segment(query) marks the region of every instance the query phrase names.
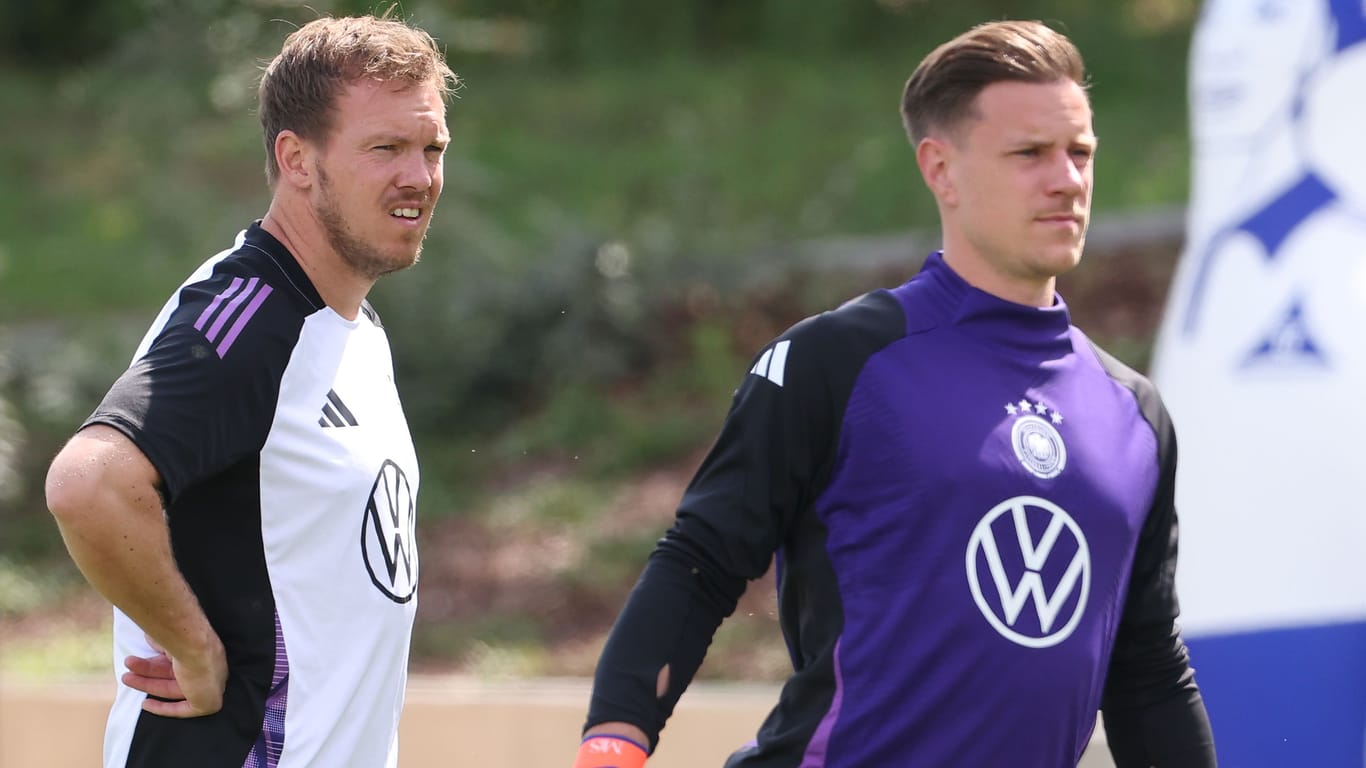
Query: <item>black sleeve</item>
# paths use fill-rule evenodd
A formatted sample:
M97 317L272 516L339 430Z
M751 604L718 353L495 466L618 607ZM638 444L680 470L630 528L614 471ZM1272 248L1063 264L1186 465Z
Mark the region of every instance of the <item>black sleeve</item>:
M289 301L261 278L217 273L181 289L178 303L169 305L149 331L131 366L118 378L85 425L102 423L120 430L145 454L161 476L168 509L186 488L229 467L243 457L260 450L271 425L281 379L302 323L302 316L290 308Z
M790 516L807 494L807 484L832 439L829 407L810 348L799 339L781 338L762 352L736 393L720 435L683 496L674 524L656 547L611 632L598 665L586 727L609 721L627 721L647 732L652 751L662 727L699 667L720 621L731 614L748 581L759 578L767 570ZM664 697L656 697L657 675L666 664L670 671L670 686ZM766 367L782 376L780 385L759 369ZM781 349L781 366L773 367Z
M1174 500L1177 457L1176 439L1171 420L1151 383L1101 353L1117 379L1134 391L1144 415L1155 430L1159 445L1160 476L1153 502L1138 543L1126 602L1109 668L1102 704L1103 718L1108 744L1117 768L1214 768L1217 763L1211 727L1176 620L1180 612L1175 585L1178 544L1178 526Z
M720 435L683 496L674 524L657 546L615 624L599 660L585 729L603 722L621 721L635 725L647 733L652 751L673 708L699 668L716 629L733 610L748 581L763 576L797 513L810 506L828 476L837 441L842 409L859 369L872 349L902 334L905 320L891 295L877 292L833 312L799 323L759 354L736 394ZM670 686L663 697L656 697L657 675L666 664L670 671Z

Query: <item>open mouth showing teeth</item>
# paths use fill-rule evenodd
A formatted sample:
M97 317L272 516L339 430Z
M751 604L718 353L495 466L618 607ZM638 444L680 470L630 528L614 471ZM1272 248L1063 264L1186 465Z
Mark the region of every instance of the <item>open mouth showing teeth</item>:
M390 215L396 217L408 219L417 219L420 215L420 210L416 208L399 208L391 211Z

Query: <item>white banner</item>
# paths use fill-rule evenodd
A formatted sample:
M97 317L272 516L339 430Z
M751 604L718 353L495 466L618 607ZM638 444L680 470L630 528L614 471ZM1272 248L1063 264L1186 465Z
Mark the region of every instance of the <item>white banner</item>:
M1154 358L1154 375L1175 420L1180 448L1177 500L1182 526L1178 578L1185 630L1214 724L1222 764L1243 768L1262 766L1366 766L1366 497L1360 491L1366 483L1366 0L1208 0L1196 29L1191 58L1190 98L1194 160L1187 244L1173 284Z

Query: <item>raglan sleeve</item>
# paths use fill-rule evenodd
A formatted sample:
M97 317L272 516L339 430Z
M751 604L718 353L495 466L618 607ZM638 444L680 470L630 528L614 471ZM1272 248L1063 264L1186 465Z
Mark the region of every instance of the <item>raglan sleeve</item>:
M1176 620L1179 614L1176 580L1178 524L1174 499L1177 461L1176 437L1172 422L1151 384L1145 383L1139 394L1145 413L1158 435L1160 474L1154 500L1139 537L1128 593L1109 668L1102 705L1107 740L1117 768L1214 768L1217 764L1213 736L1188 653Z
M674 524L657 544L613 628L599 660L585 729L602 722L628 722L647 733L651 750L680 696L693 678L719 625L734 609L748 582L764 575L794 515L813 500L815 478L833 450L836 427L822 351L827 344L819 316L796 326L757 354L735 394L720 433L680 500ZM663 696L656 696L658 674L667 665L670 685Z
M245 457L259 451L270 428L283 371L301 325L300 317L270 284L256 277L213 274L181 288L177 297L148 332L134 358L83 425L104 424L121 431L147 457L160 475L164 500L169 510L185 489L219 473Z

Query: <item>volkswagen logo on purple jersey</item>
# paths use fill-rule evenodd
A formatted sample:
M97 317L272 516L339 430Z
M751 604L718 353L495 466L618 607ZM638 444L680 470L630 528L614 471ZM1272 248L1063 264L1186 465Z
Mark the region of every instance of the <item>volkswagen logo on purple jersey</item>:
M979 521L969 540L966 555L966 572L973 599L987 622L1005 639L1028 648L1047 648L1062 642L1076 629L1084 612L1090 587L1091 567L1088 545L1080 527L1062 508L1043 498L1020 495L997 504Z
M406 603L414 596L418 579L418 564L415 532L416 512L413 492L406 476L396 463L387 459L381 467L372 489L363 520L361 543L364 560L372 582L384 594L395 602Z

